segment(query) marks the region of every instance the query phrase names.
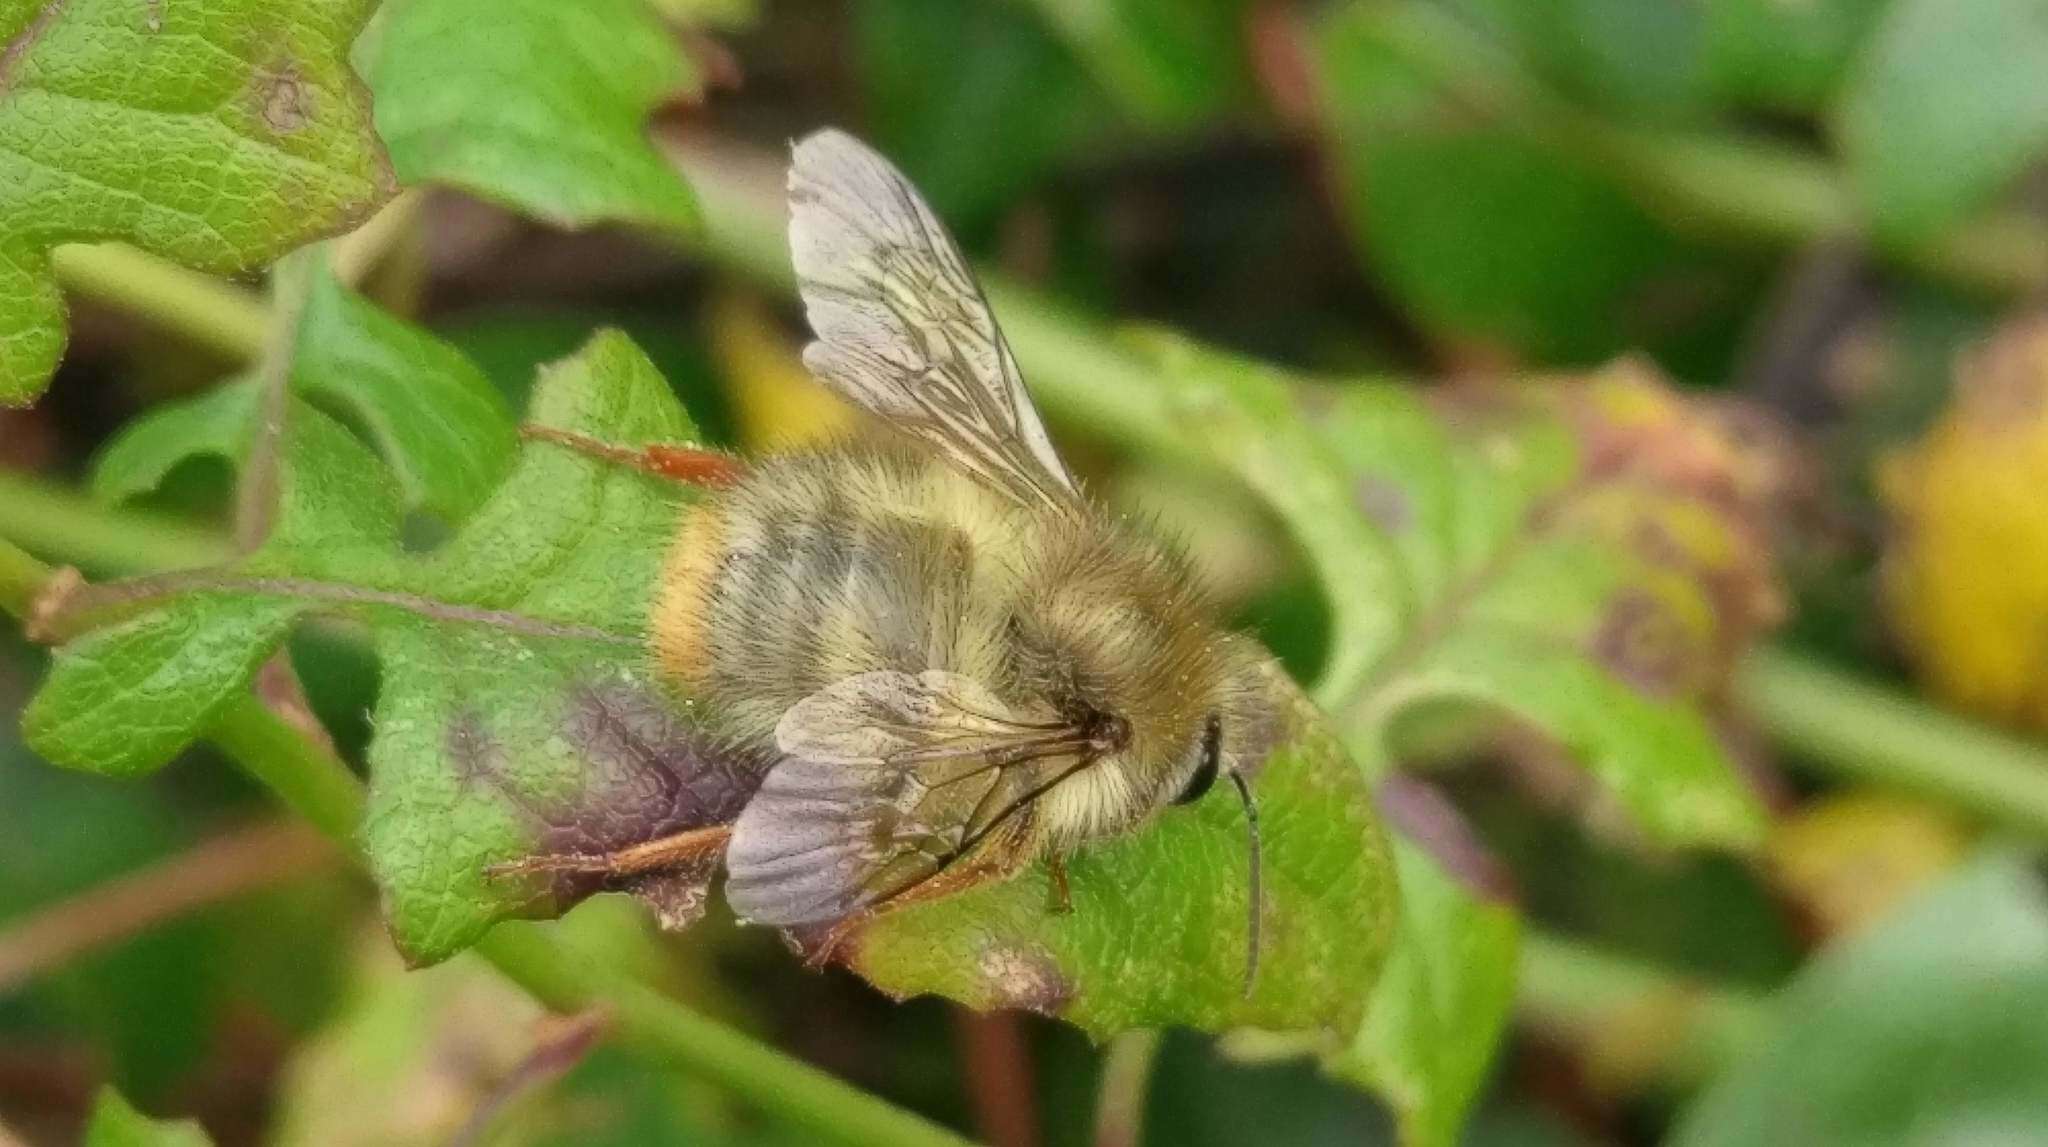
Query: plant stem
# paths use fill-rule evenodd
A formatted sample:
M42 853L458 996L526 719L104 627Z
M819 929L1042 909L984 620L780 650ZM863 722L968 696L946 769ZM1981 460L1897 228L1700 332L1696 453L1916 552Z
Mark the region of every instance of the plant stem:
M2034 836L2048 839L2048 749L1999 733L1878 686L1860 681L1803 655L1780 649L1763 649L1749 656L1733 682L1738 703L1779 742L1812 764L1857 780L1896 786L1976 813L1991 821L2024 829Z
M675 1068L717 1082L763 1109L825 1138L862 1147L960 1147L970 1141L844 1083L728 1027L697 1014L601 960L576 954L536 927L513 925L498 927L477 948L505 974L546 1006L569 1013L605 1006L622 1043ZM356 827L365 804L361 784L339 759L250 695L232 702L206 735L217 747L325 835L354 852ZM19 617L53 571L11 543L0 538L0 605Z
M845 1084L721 1024L698 1015L642 983L616 975L598 961L580 957L535 925L500 925L477 947L493 964L542 1003L564 1013L602 1006L622 1042L672 1067L713 1081L823 1138L854 1144L957 1147L970 1141Z
M850 1144L959 1146L967 1141L915 1115L898 1109L730 1028L695 1013L597 959L582 957L534 925L506 924L495 929L476 947L494 966L548 1007L566 1014L605 1006L620 1041L672 1067L714 1081L762 1108L825 1137ZM336 840L351 844L364 801L360 784L341 762L251 697L235 702L208 737L291 808Z
M412 231L426 203L426 191L413 186L402 191L352 232L334 241L331 246L332 273L340 282L352 286L361 282L380 261Z
M760 1107L825 1137L849 1144L958 1146L967 1141L915 1115L898 1109L730 1028L695 1013L598 959L583 957L534 925L506 924L495 929L476 947L493 965L547 1007L567 1014L604 1006L620 1041L672 1067L716 1082ZM361 786L342 763L251 697L234 703L208 737L288 805L333 838L352 845L363 802Z
M1698 1085L1763 1039L1775 1024L1772 1006L1763 995L1679 978L1662 969L1531 929L1523 936L1516 1001L1518 1014L1530 1027L1565 1037L1582 1049L1588 1074L1601 1089L1616 1094L1639 1092L1652 1085L1678 1091Z
M53 251L52 263L58 281L69 291L123 309L236 361L255 359L261 351L268 326L266 307L258 296L219 277L192 270L123 244L63 245Z
M12 994L30 981L85 954L146 931L211 904L298 879L333 865L337 858L328 841L297 820L279 819L225 832L157 863L94 885L67 898L10 921L0 931L0 995Z
M231 703L206 736L234 762L270 790L278 800L336 842L356 854L355 832L365 803L361 783L343 762L250 694Z
M291 398L291 381L302 319L316 278L327 266L325 244L316 243L287 254L271 267L269 324L255 371L259 392L255 429L236 483L234 527L236 549L243 554L256 550L267 537L277 508L282 450Z
M232 551L224 537L154 514L108 507L71 490L0 468L0 536L38 553L97 572L125 572L201 566L223 561Z
M1149 1085L1161 1040L1160 1032L1149 1030L1133 1030L1118 1035L1111 1043L1102 1067L1094 1132L1094 1147L1138 1147L1142 1142L1144 1116L1149 1094Z
M4 537L0 535L0 608L18 618L25 617L51 573L49 568Z
M1645 130L1603 118L1553 94L1526 73L1512 56L1446 12L1412 3L1384 6L1361 18L1370 34L1474 111L1540 145L1584 160L1628 183L1642 202L1678 228L1708 228L1774 242L1805 244L1857 235L1862 229L1861 207L1839 173L1810 151L1739 136ZM1978 217L1917 245L1879 252L1960 287L1995 294L2025 293L2048 285L2048 228L2021 215Z

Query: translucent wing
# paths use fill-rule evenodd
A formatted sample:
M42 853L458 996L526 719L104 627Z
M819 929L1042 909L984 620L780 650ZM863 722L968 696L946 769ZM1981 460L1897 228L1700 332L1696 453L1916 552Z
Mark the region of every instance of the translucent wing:
M1055 451L1025 390L1020 373L977 283L946 230L906 178L879 154L843 132L826 129L797 143L789 179L791 253L815 339L805 350L806 365L842 396L938 449L952 464L1026 505L1066 505L1077 497L1077 487Z
M1063 722L1027 720L1011 712L979 683L955 673L875 671L846 678L791 707L777 728L779 747L784 754L738 818L727 853L727 898L740 918L778 927L833 920L904 891L939 872L1029 805L1034 798L1094 760L1097 751L1080 728Z

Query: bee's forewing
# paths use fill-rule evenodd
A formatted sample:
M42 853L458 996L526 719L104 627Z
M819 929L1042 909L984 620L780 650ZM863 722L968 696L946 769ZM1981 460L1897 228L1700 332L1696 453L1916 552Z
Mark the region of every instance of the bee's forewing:
M818 761L860 764L889 761L910 764L932 746L994 741L1009 737L1021 728L1034 731L1037 726L1020 726L1003 702L977 680L944 670L928 670L915 674L891 670L877 670L845 677L787 709L776 729L777 746L782 753Z
M907 179L880 155L847 134L827 128L797 143L789 179L791 252L808 316L817 338L805 351L805 362L820 379L844 397L930 445L966 473L1026 505L1066 505L1078 497L1076 485L1049 440L1012 356L977 283L945 228Z

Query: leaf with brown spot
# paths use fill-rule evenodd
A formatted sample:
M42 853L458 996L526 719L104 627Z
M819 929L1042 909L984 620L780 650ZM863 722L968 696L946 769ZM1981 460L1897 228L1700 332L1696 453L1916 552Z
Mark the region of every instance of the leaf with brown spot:
M8 4L0 18L0 405L26 404L40 394L64 347L64 306L50 267L50 250L61 243L123 240L198 269L230 274L256 267L310 240L348 229L392 193L393 180L371 123L368 94L345 60L373 5L369 0L198 0L145 6L125 0L49 0Z
M588 874L492 876L491 868L542 854L605 852L734 817L757 783L764 763L719 750L695 734L680 703L652 679L640 639L656 572L674 529L681 488L545 444L525 444L509 474L444 546L421 556L400 549L401 485L363 443L311 405L293 407L281 467L281 511L271 541L236 566L88 588L67 601L72 623L92 626L58 651L52 673L29 709L28 735L50 759L100 771L136 773L161 764L195 736L281 642L293 621L316 612L366 625L385 667L370 755L371 787L363 837L396 943L414 963L452 956L505 916L552 916L607 884ZM530 418L616 443L689 442L695 433L662 379L625 337L609 332L541 374ZM701 910L711 872L705 867L617 886L644 895L674 924ZM462 388L440 388L407 396L449 421L496 429L502 416L468 401ZM161 473L138 460L134 474Z
M1737 657L1777 618L1779 603L1765 517L1776 477L1770 454L1676 393L1649 367L1629 359L1589 375L1519 384L1462 384L1427 394L1389 384L1344 386L1310 420L1302 412L1297 381L1271 368L1161 337L1149 344L1176 411L1219 461L1237 471L1282 513L1332 598L1335 649L1315 693L1365 760L1380 760L1393 718L1421 702L1465 701L1504 713L1554 739L1611 791L1645 830L1668 843L1750 848L1762 836L1762 808L1716 744L1705 713Z

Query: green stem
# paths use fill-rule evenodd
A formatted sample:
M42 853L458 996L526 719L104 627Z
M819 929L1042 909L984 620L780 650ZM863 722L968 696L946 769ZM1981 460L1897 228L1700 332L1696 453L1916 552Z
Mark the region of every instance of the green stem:
M354 231L334 241L331 250L332 272L337 280L351 286L360 283L390 251L411 234L425 206L427 193L423 189L415 187L403 190Z
M251 695L233 701L207 734L209 740L285 805L337 843L354 850L356 826L360 823L365 797L359 780L338 758Z
M1094 1147L1136 1147L1143 1142L1144 1116L1149 1096L1149 1085L1161 1040L1160 1032L1149 1030L1134 1030L1120 1034L1111 1042L1101 1070L1094 1134Z
M273 264L270 281L269 327L254 372L259 390L255 430L237 477L234 523L237 550L245 553L255 550L267 538L277 508L282 450L291 398L291 381L301 324L316 278L327 270L326 244L316 243L287 254Z
M239 362L259 356L268 328L267 310L260 297L225 280L120 244L64 245L53 251L52 262L58 280L70 291L144 317L163 327Z
M728 1027L697 1014L601 960L573 952L536 927L500 926L477 947L498 969L545 1005L564 1012L604 1006L621 1043L673 1068L717 1082L763 1109L819 1136L860 1147L960 1147L970 1141L840 1081ZM249 695L232 703L207 734L208 739L290 808L336 842L352 849L364 805L362 786L337 757ZM19 617L53 571L11 543L0 539L0 606Z
M92 572L127 572L210 565L225 559L232 552L225 537L149 513L109 507L73 491L11 471L0 469L0 536L46 557L81 566Z
M848 1144L958 1147L968 1141L917 1116L886 1103L728 1027L695 1013L601 960L576 953L538 927L514 924L495 928L476 949L497 968L544 1005L566 1014L602 1006L622 1044L676 1069L720 1084L739 1096L818 1135ZM352 846L364 799L359 783L337 759L252 697L237 701L208 734L214 743L291 808L335 840Z
M566 1013L599 1006L607 1012L621 1041L653 1059L719 1084L820 1137L855 1144L961 1147L970 1141L849 1086L721 1024L694 1013L642 983L613 974L597 960L580 957L534 925L500 925L477 947L497 968L547 1006Z
M51 571L31 555L3 537L0 537L0 608L18 618L26 616Z
M2048 750L1927 706L1906 696L1853 678L1805 656L1779 649L1765 649L1754 654L1741 666L1734 683L1737 701L1777 742L1813 764L1843 776L1904 789L1972 811L1992 821L2020 828L2048 839Z
M1522 939L1516 1006L1521 1019L1533 1028L1562 1036L1584 1049L1590 1069L1614 1092L1640 1091L1646 1084L1681 1091L1702 1083L1768 1035L1775 1021L1772 1006L1762 994L1711 986L1629 958L1530 929Z
M1600 117L1544 89L1508 54L1446 12L1413 3L1382 7L1362 19L1373 36L1473 110L1545 147L1585 160L1627 182L1642 201L1677 227L1715 229L1774 242L1807 243L1858 235L1862 229L1861 207L1840 174L1809 151L1742 136L1644 130ZM2015 214L1976 218L1917 245L1879 252L1963 288L2002 294L2023 293L2048 285L2048 227Z

